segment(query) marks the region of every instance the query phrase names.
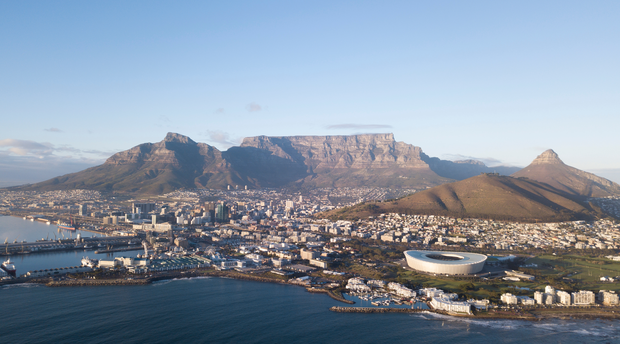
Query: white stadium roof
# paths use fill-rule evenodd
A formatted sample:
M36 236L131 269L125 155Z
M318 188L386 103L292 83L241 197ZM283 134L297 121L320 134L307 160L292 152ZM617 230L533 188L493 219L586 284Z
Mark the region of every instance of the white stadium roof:
M460 252L434 251L411 250L404 252L409 267L422 272L431 273L455 275L460 275L475 274L483 269L487 256L481 254Z

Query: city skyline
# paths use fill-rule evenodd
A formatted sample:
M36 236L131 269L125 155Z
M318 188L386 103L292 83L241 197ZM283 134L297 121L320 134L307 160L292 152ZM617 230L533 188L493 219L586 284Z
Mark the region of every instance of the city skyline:
M546 149L554 149L565 163L620 183L620 169L617 150L620 140L614 131L618 124L619 66L620 50L615 42L620 26L614 17L620 6L612 1L593 4L562 2L500 4L491 2L423 4L404 2L381 4L351 2L299 4L280 2L220 4L187 2L180 6L169 3L125 3L119 2L68 4L37 3L2 3L0 14L1 42L7 53L1 55L3 77L0 81L0 111L4 120L0 130L0 170L4 176L19 174L23 182L42 181L42 173L64 174L100 164L113 154L145 142L159 142L167 132L176 132L224 150L250 136L337 135L392 132L397 140L421 147L427 155L453 160L473 158L492 165L525 166Z

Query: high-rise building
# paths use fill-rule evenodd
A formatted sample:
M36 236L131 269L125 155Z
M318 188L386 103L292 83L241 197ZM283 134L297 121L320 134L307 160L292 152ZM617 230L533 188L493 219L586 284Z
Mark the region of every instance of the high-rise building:
M132 203L132 212L135 213L147 214L152 211L156 210L156 204L154 203Z
M219 203L216 207L215 214L215 218L217 222L222 223L227 221L228 219L228 206L227 206L223 203Z
M79 215L82 216L88 216L88 206L86 204L82 204L80 205L79 206Z
M289 212L290 211L294 211L295 209L295 205L293 201L289 200L288 199L285 203L285 211Z

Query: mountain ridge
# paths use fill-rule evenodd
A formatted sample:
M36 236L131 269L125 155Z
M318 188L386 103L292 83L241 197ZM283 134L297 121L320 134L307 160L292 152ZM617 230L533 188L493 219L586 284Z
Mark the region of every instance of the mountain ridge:
M10 188L26 190L53 190L78 188L144 194L164 193L183 188L199 188L222 189L229 185L247 185L252 188L271 187L313 188L320 187L355 187L364 186L424 189L456 180L462 180L481 173L497 171L506 174L514 173L518 168L504 167L489 167L476 160L453 162L427 156L418 146L396 141L393 134L375 134L312 136L259 136L245 138L241 145L222 151L205 143L196 142L189 137L176 133L168 133L162 141L154 143L144 143L113 155L102 164L82 171L53 178L43 182Z

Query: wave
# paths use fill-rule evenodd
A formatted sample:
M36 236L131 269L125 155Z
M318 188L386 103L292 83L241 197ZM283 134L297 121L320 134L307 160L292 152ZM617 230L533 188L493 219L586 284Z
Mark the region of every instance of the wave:
M616 321L611 321L607 324L604 322L593 320L588 320L584 321L574 321L558 323L554 322L533 324L534 327L543 331L573 333L581 336L596 337L609 337L616 338L620 337L620 331L618 330Z
M490 328L496 330L525 330L534 328L537 330L550 333L571 333L577 336L616 339L620 338L620 331L617 326L617 321L613 321L603 322L595 320L577 320L571 321L551 319L538 322L533 322L525 320L480 319L464 318L430 312L411 313L411 316L423 319L429 321L441 321L452 324L465 324L469 326L478 326L484 328Z
M155 286L160 285L162 285L170 283L174 281L184 281L193 280L206 279L210 279L213 277L207 276L197 276L195 277L185 277L168 279L160 280L154 282L151 284Z
M2 289L25 288L32 288L41 287L41 285L34 283L19 283L17 284L11 284L3 286Z

